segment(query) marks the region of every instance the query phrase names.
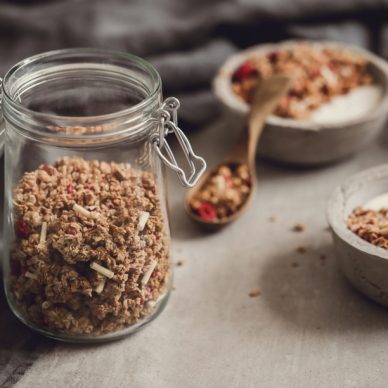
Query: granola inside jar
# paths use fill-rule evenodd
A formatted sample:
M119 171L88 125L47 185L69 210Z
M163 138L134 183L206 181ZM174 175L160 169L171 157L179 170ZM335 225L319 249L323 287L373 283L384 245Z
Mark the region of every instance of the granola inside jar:
M5 147L6 181L6 204L4 282L8 301L13 311L25 324L46 335L66 341L89 342L113 339L132 333L156 317L166 304L171 287L172 273L170 250L170 239L162 161L169 161L162 151L168 144L163 137L173 130L179 136L184 136L171 118L176 114L162 101L160 77L152 66L138 58L127 54L88 49L76 49L45 53L28 59L14 66L6 75L3 85L3 108L6 121L7 135ZM200 174L194 168L189 179L178 166L174 166L181 180L191 187ZM197 158L190 147L188 161Z

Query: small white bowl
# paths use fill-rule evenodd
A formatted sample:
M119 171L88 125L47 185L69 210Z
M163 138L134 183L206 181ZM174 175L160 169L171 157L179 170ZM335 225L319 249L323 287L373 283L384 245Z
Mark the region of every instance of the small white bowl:
M364 206L366 203L384 193L388 193L388 163L364 171L355 175L334 191L329 201L328 208L328 220L331 228L336 254L341 266L342 270L352 285L365 295L378 303L388 307L388 250L376 246L364 240L347 228L347 219L355 208Z
M286 163L305 165L313 165L331 162L347 156L359 150L375 138L383 128L388 114L388 63L364 49L339 43L323 41L325 42L309 42L312 46L333 48L339 50L346 50L365 56L369 62L369 68L377 86L381 91L381 96L376 106L363 116L355 119L347 119L336 122L321 123L283 118L272 115L267 120L267 124L260 140L259 153L263 157ZM253 55L265 54L274 50L280 50L292 47L301 42L295 41L287 41L279 44L267 44L256 46L240 52L230 57L219 70L213 82L213 89L216 96L228 113L231 115L229 123L239 126L249 110L249 105L234 93L231 87L231 77L238 66Z

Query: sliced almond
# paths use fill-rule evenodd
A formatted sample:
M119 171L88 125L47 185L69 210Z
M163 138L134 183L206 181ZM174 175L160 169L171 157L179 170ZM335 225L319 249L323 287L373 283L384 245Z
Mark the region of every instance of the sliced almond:
M47 222L43 222L41 228L40 240L39 243L42 244L46 242L47 234Z
M145 285L147 284L153 272L154 271L157 264L157 261L153 260L150 265L148 269L144 275L141 281L142 284Z
M106 268L95 262L93 262L90 264L90 268L94 270L104 276L110 279L112 279L114 276L114 272Z
M216 175L218 176L214 177L214 180L216 184L216 187L217 195L221 195L226 189L226 181L224 176L222 175Z
M94 214L83 207L77 204L74 204L73 209L73 210L77 215L81 215L87 218L92 219L97 219L99 215L98 214Z
M99 283L95 289L95 291L97 294L101 294L104 289L106 283L106 279L104 278L102 279L101 279Z
M140 213L139 218L139 219L137 227L138 231L143 231L150 216L150 213L144 211Z

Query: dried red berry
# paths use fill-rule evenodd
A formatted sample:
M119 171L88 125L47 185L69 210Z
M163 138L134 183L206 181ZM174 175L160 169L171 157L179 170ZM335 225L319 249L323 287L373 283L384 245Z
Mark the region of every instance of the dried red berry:
M217 214L216 210L214 206L208 203L203 203L197 210L199 216L205 220L209 221L213 221L216 219L217 215Z
M30 232L30 228L28 222L25 220L20 220L16 222L16 229L19 236L23 238L27 238L29 236Z
M77 232L76 228L73 227L69 227L68 229L67 227L66 234L72 235L76 235L77 233Z
M269 61L273 64L277 63L277 62L279 58L279 52L277 51L273 51L269 53L268 53L267 57Z
M335 71L337 70L340 63L337 60L333 59L328 63L328 67L332 70Z
M72 184L68 184L66 188L68 194L72 194L74 191L73 185Z
M251 62L246 62L241 65L237 69L233 74L232 79L233 82L240 82L246 78L255 77L258 75L258 71Z
M252 183L251 179L249 178L247 179L245 179L243 180L244 184L248 186L249 187L251 187Z
M320 74L320 69L317 67L313 67L310 71L310 76L313 78L317 78Z
M48 173L50 172L49 166L47 164L43 164L45 165L42 165L42 170L43 170Z

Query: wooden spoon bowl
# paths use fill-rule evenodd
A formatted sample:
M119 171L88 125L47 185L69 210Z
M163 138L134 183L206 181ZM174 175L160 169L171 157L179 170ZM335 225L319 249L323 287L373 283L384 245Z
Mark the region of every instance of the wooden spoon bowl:
M206 172L199 181L197 185L187 193L185 201L185 208L190 217L196 222L210 230L217 230L233 222L239 218L248 207L251 201L257 185L256 174L256 165L255 160L257 144L266 119L272 112L275 108L279 100L286 92L290 86L291 80L288 76L278 75L261 82L255 91L251 108L247 123L243 129L241 139L234 149L214 168ZM230 166L232 165L247 165L251 182L249 194L248 195L241 206L234 213L227 217L214 221L207 220L201 217L192 209L191 204L193 200L201 190L208 179L222 166Z

